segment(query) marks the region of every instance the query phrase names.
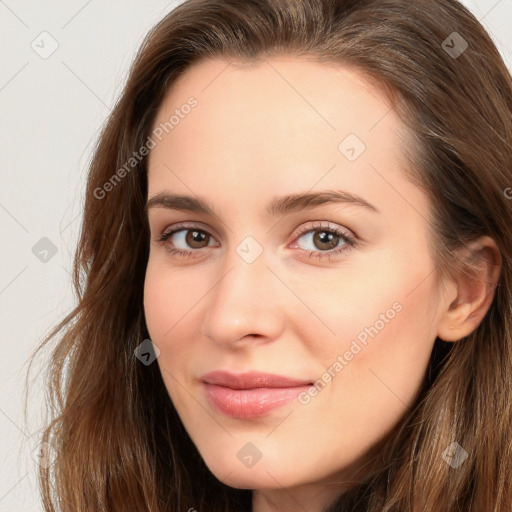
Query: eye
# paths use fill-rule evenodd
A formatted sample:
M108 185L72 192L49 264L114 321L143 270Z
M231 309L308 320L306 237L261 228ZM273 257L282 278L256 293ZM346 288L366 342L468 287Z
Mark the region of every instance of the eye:
M210 245L209 242L214 240L212 236L206 231L195 226L190 226L180 225L171 230L164 231L156 241L166 246L168 251L172 254L179 256L190 256L203 254L201 250ZM193 249L188 251L187 247ZM211 244L215 246L219 244Z
M298 240L302 239L306 240L306 248L296 244L292 247L297 247L309 253L311 257L323 258L325 257L329 258L334 255L337 255L356 246L356 241L354 237L338 228L320 223L313 225L308 229L299 233L296 239Z
M326 226L320 223L309 225L309 229L301 231L295 235L295 240L305 239L310 248L305 248L296 244L291 247L298 248L302 251L309 253L309 257L324 258L339 254L352 248L356 247L356 238L337 227ZM202 255L205 248L219 245L208 231L193 225L186 225L182 224L163 232L155 241L165 246L171 254L180 257L197 257Z

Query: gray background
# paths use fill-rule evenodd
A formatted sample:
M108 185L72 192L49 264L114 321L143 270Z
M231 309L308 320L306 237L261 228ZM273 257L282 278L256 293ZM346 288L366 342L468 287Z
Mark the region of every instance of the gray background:
M0 512L40 511L36 474L37 458L33 452L38 446L42 418L41 407L44 394L41 377L41 358L30 374L28 421L23 416L24 389L28 358L45 333L70 310L74 302L70 282L70 269L80 227L82 199L88 161L100 128L122 88L128 67L147 30L179 2L158 0L144 1L97 0L35 1L0 0L0 43L2 47L0 71L1 150L0 221L1 232L0 289L0 309L2 332L0 370ZM465 4L475 13L494 38L508 65L512 70L512 0L465 0ZM46 55L57 44L57 48L50 56Z

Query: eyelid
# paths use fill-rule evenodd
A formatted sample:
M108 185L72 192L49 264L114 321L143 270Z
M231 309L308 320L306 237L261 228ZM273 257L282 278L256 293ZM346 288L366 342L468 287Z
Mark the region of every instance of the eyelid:
M216 238L220 238L217 235L215 230L209 226L205 225L204 226L200 223L189 221L183 221L169 226L164 229L158 237L159 238L167 234L167 233L179 231L189 229L195 229L203 231Z
M312 224L308 227L303 227L303 225L294 231L291 236L294 240L299 237L303 236L313 231L319 231L323 229L330 231L336 231L343 234L348 238L357 238L356 234L344 227L338 225L334 225L326 221L311 221L305 224Z

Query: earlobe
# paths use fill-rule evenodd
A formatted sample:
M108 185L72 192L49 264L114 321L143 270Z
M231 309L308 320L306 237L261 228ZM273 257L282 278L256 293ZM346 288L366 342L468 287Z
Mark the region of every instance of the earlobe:
M476 322L476 317L472 317L471 310L472 309L471 304L465 303L466 304L461 304L447 311L444 315L438 326L438 331L437 336L447 342L455 342L463 338L472 332L478 325L481 319ZM486 315L482 315L482 319ZM469 320L471 316L473 320Z
M437 336L446 342L455 342L471 334L482 321L492 304L501 269L501 259L499 251L493 239L485 236L468 244L463 257L470 261L475 270L471 275L466 272L460 271L453 282L456 289L456 298L447 303L439 321Z

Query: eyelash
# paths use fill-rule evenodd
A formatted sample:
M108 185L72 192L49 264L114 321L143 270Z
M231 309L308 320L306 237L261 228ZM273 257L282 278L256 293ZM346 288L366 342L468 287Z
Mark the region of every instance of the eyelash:
M326 226L320 224L312 226L296 235L294 239L298 239L307 234L317 231L321 231L336 235L347 245L327 251L311 251L300 249L302 251L310 254L309 258L313 257L321 259L325 258L329 259L332 257L358 247L356 239L338 228ZM183 231L196 230L211 236L207 231L196 226L184 225L178 225L172 230L162 233L155 241L162 245L167 245L167 250L173 255L179 257L196 257L192 253L199 253L198 256L200 256L204 249L188 250L178 249L167 244L168 239L177 232Z

